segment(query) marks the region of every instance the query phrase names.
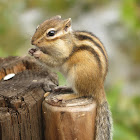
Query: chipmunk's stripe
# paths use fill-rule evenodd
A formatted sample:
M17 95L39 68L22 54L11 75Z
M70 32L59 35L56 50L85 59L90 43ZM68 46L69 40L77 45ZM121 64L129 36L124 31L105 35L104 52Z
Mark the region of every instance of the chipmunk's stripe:
M103 44L97 36L90 32L84 31L81 32L88 36L91 36L95 42L97 42L102 48L104 52L104 54L105 54L107 59L106 59L108 62L108 58L104 45Z
M99 38L91 32L83 31L78 31L76 32L80 32L88 34L94 37L99 40Z
M83 31L77 31L77 33L83 33L83 35L92 37L94 41L98 43L102 48L103 49L106 56L107 57L106 51L103 45L103 44L98 37L91 32Z
M79 51L84 50L91 52L94 56L95 57L100 68L102 69L101 61L99 56L98 54L94 49L94 48L89 47L91 46L84 45L80 45L82 46L74 47L74 48L70 56L69 57L69 58L73 56L73 54Z
M107 63L107 58L105 54L103 49L100 44L96 42L93 38L86 35L79 34L75 34L75 37L80 40L88 40L94 43L100 50L104 56Z

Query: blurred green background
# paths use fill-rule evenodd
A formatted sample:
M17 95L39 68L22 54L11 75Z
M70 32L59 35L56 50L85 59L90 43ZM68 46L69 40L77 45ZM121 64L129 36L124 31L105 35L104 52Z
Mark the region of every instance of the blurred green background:
M114 140L140 140L140 0L97 0L39 0L14 0L10 1L6 0L0 0L0 57L14 56L16 55L20 56L27 55L28 49L31 48L30 40L38 24L50 17L56 15L61 15L63 19L71 17L73 22L73 29L78 30L86 30L94 33L101 39L105 46L109 56L109 72L105 84L106 91L108 99L112 112L114 124ZM59 72L59 81L61 85L65 85L65 80Z

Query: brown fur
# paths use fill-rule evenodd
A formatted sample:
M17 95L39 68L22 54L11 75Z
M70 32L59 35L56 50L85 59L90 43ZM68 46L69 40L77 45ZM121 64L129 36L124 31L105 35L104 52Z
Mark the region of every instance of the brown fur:
M65 97L69 99L85 96L93 96L97 103L96 130L96 140L112 140L111 131L111 116L105 94L104 89L104 81L107 73L108 67L108 61L107 54L103 45L99 39L91 33L78 31L77 32L71 31L71 19L63 20L58 16L45 21L39 26L32 38L32 44L37 46L40 49L35 52L31 54L41 62L52 68L55 68L61 72L65 76L68 83L72 88L76 94L74 94L70 97ZM57 33L53 36L47 36L48 32L52 29Z
M68 65L67 67L71 69L74 69L74 72L72 73L69 71L68 75L72 76L70 75L74 74L72 75L76 78L74 79L75 85L76 93L80 95L81 96L89 96L93 95L93 93L96 89L97 86L99 86L99 84L96 85L96 83L100 83L98 81L100 75L100 71L98 71L99 66L98 65L97 61L94 60L96 59L91 52L84 50L84 51L82 50L77 52L66 62Z

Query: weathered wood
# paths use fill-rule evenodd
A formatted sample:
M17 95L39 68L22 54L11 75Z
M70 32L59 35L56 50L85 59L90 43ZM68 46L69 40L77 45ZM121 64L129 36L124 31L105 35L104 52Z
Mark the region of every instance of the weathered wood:
M42 140L43 138L42 114L41 110L41 106L42 102L44 99L44 93L51 90L54 87L58 84L57 78L56 74L50 72L46 69L35 62L33 58L27 57L9 57L7 58L0 58L0 140ZM10 73L15 73L16 75L12 79L5 81L4 82L3 77Z
M46 97L46 98L43 102L42 106L44 123L44 130L45 140L92 140L94 139L95 125L96 108L96 104L94 100L90 98L88 99L80 98L82 99L76 99L69 101L59 101L57 102L56 96L59 98L61 95L55 95L50 94L52 95Z

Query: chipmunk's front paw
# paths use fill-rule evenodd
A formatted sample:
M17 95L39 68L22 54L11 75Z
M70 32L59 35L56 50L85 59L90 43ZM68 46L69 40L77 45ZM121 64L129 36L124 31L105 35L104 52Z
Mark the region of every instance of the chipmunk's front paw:
M41 55L43 52L34 48L33 48L31 49L30 49L28 53L29 53L29 55L33 56L37 59L39 59Z
M31 48L28 52L29 55L33 56L33 54L38 50L35 48Z

